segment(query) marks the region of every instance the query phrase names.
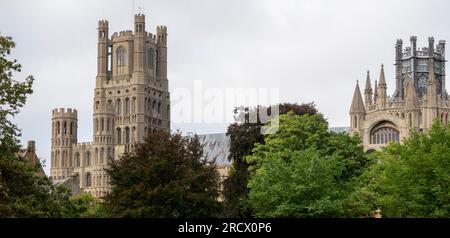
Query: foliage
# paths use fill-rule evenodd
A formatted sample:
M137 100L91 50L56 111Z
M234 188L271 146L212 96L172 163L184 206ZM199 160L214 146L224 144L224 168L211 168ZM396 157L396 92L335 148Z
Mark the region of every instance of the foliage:
M41 177L37 176L37 168L26 161L16 156L2 154L0 157L0 217L71 217L71 204L69 200L70 193L63 187L53 187L52 182L46 177Z
M15 60L9 60L7 57L15 46L15 44L10 37L5 37L0 35L0 150L2 154L6 153L13 154L19 149L17 138L20 134L20 132L15 124L10 121L9 119L17 114L20 108L25 104L27 95L32 93L32 84L34 79L33 76L28 76L23 83L13 79L13 72L20 72L22 66Z
M72 202L71 211L71 217L78 218L106 218L108 215L106 210L103 204L100 200L95 199L90 193L84 193L74 196L73 195L70 199L71 204Z
M440 125L439 121L435 121L431 129L425 133L412 131L411 136L405 140L403 144L393 143L373 155L378 162L362 177L357 191L352 198L352 202L359 207L359 215L365 216L371 209L380 208L384 217L450 217L450 211L450 125Z
M230 152L229 159L232 163L232 168L229 173L229 176L225 179L223 192L224 198L224 217L249 217L253 214L248 207L244 206L242 200L247 199L248 190L247 186L249 177L248 170L248 163L242 158L251 154L253 147L256 143L264 143L264 137L261 133L261 127L265 124L261 122L259 115L259 110L265 110L272 111L268 108L259 106L254 108L242 107L235 108L234 112L236 121L227 128L227 134L230 138ZM292 110L297 115L309 114L313 115L318 113L314 103L298 104L283 103L278 105L278 110L280 115L285 114ZM251 113L256 113L256 122L250 122L249 118ZM244 120L239 122L240 118Z
M202 147L197 136L187 138L178 133L172 134L160 131L150 134L143 144L138 145L134 154L125 154L119 161L114 161L108 171L113 188L111 193L106 196L105 203L106 208L113 217L157 217L180 218L213 217L217 216L221 208L217 199L219 195L217 183L218 175L214 163L201 158L203 151Z
M340 133L329 132L327 123L321 114L311 115L296 115L291 112L286 115L280 116L280 128L276 134L267 135L263 144L256 144L251 155L246 157L246 161L250 164L249 198L246 202L253 210L256 217L339 217L344 216L344 206L346 199L353 189L353 182L364 170L368 163L363 151L359 138Z

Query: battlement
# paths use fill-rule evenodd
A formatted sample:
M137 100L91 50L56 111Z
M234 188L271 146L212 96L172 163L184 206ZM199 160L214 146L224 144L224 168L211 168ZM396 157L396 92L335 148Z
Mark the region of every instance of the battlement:
M163 35L167 34L167 27L162 25L158 26L157 27L157 33L158 35L165 34Z
M147 32L146 37L147 38L152 42L155 42L156 40L156 36L153 34L149 32Z
M445 51L445 42L444 40L440 40L437 45L434 45L434 37L428 37L428 46L426 47L416 47L417 36L411 36L410 38L411 46L408 46L402 49L401 47L403 43L401 39L397 39L397 51L401 53L402 58L405 58L412 57L415 52L415 56L418 56L429 57L431 53L436 58L440 58L444 59L445 57L444 53Z
M108 28L109 24L110 23L106 20L100 20L98 23L99 30L101 28Z
M75 144L73 148L76 149L84 149L89 148L94 144L91 142L82 142Z
M122 40L126 40L133 39L134 36L132 31L130 30L125 30L127 31L114 32L111 37L111 39L116 40L116 41L119 40L119 41Z
M52 112L52 118L61 118L59 117L66 118L77 119L77 110L75 109L67 108L67 110L64 108L60 108L58 109L53 109Z
M145 23L145 15L141 13L139 13L134 16L135 22L136 23Z

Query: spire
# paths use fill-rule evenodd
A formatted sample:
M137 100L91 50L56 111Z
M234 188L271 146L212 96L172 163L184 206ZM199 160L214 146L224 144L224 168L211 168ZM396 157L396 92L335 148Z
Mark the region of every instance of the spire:
M366 81L365 92L369 93L368 92L372 93L372 90L370 80L369 69L367 72Z
M405 109L408 110L412 111L413 110L419 110L419 104L414 84L411 79L408 79L410 77L407 77L407 91L406 98Z
M368 109L371 104L372 104L372 87L371 87L369 71L367 71L366 84L364 92L365 100L365 104Z
M382 87L382 86L386 87L386 83L385 78L384 67L382 63L380 72L379 85L377 86Z
M383 110L386 108L387 97L387 93L386 91L387 87L385 79L384 68L383 63L381 66L380 75L377 92L380 95L377 95L377 99L376 104L377 104L377 108Z
M350 110L350 113L364 113L365 111L365 110L362 97L359 86L358 81L357 82L356 87L354 93Z
M374 89L374 102L378 96L378 92L377 88L378 88L377 84L377 80L375 80Z

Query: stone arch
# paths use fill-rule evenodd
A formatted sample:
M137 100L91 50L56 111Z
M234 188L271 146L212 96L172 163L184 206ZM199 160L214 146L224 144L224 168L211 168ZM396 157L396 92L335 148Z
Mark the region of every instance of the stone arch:
M369 133L370 144L387 144L392 141L397 142L401 141L400 140L400 131L398 127L392 122L388 120L382 120L376 123L370 128Z

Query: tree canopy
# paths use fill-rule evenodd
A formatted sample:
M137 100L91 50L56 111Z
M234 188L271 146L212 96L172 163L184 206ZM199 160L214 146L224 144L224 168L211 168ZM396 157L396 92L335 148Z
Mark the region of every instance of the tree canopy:
M248 170L249 165L244 159L244 157L251 154L253 148L256 143L264 143L264 136L261 132L261 127L266 124L260 118L259 110L266 110L271 111L271 106L270 108L259 106L254 108L244 107L237 107L234 111L236 121L228 126L227 130L227 134L230 138L230 150L229 159L232 163L232 167L227 178L225 179L223 192L224 200L224 211L223 216L228 217L251 217L252 213L249 207L243 206L241 201L247 198L248 192L247 186L249 177ZM299 115L308 114L312 115L318 113L314 103L297 104L287 103L283 103L274 106L278 107L278 114L282 115L291 111ZM253 122L249 120L251 113L256 114L256 121ZM240 118L244 120L239 121Z
M209 217L216 217L222 209L218 200L219 193L218 188L218 174L214 162L202 158L203 149L197 136L189 137L184 137L179 133L171 134L160 131L150 134L143 143L138 145L134 153L127 153L119 160L112 162L111 167L108 171L113 188L111 193L106 196L105 205L111 216L116 217L188 218Z
M372 155L377 162L361 178L359 188L352 197L352 202L355 209L359 214L354 214L363 216L368 214L373 209L380 208L384 217L450 217L450 125L442 125L439 121L435 121L430 130L424 133L413 130L410 136L401 144L393 143Z
M368 163L364 154L359 138L350 136L346 134L329 132L327 123L321 114L311 115L295 115L293 112L280 116L280 126L278 132L266 136L263 144L257 144L253 150L253 154L246 157L246 161L250 164L249 198L246 202L253 210L256 217L339 217L344 216L344 204L352 189L352 181L360 175Z

